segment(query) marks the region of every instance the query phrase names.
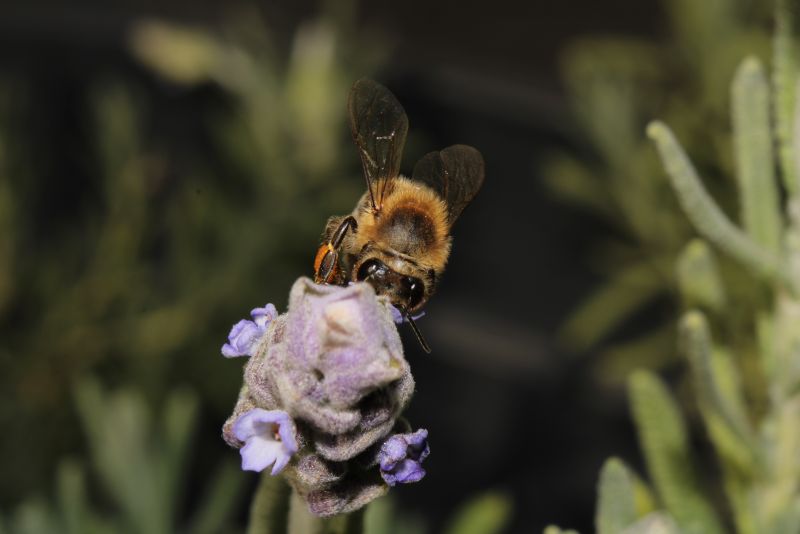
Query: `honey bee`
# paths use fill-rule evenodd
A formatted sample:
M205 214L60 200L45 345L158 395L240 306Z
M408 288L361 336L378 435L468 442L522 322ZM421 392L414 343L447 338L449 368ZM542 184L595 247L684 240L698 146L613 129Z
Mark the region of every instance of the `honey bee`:
M425 351L431 351L411 316L425 305L436 289L451 251L451 228L463 210L477 194L484 180L484 163L481 154L471 146L457 145L427 154L416 164L410 177L401 176L399 169L408 128L408 119L402 105L388 89L372 80L362 79L353 85L348 97L348 119L353 138L360 155L367 189L350 215L330 217L314 262L315 282L344 285L358 280L370 283L378 295L385 295L409 323Z

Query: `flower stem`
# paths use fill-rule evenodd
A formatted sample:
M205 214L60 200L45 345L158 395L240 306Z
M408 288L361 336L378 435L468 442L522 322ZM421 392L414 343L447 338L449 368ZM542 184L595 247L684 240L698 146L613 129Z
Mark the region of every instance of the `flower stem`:
M280 477L274 477L265 472L261 475L261 479L258 488L251 504L249 522L246 534L284 534L287 530L289 503L291 490L287 483Z
M325 522L325 526L323 530L323 534L363 534L364 516L364 507L348 514L343 514L329 519Z

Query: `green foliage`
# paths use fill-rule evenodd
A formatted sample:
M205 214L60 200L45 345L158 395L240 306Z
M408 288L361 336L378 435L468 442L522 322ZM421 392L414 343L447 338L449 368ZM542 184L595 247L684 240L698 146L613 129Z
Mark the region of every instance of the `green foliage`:
M238 474L238 468L230 462L224 462L208 479L206 492L190 518L182 517L181 506L188 476L186 465L194 448L194 427L197 417L197 398L187 392L175 392L167 398L158 419L141 395L125 390L109 394L104 392L95 380L86 379L76 387L76 398L89 443L94 470L106 499L99 505L91 500L84 469L75 461L65 460L59 466L55 487L55 498L52 504L36 498L23 502L13 515L9 532L13 534L37 533L100 534L121 532L206 534L229 529L232 514L239 504L243 480Z
M796 91L795 82L797 78L796 54L794 50L793 33L793 20L790 8L791 4L790 0L776 0L776 15L775 20L776 26L773 45L773 112L778 148L780 173L785 190L792 195L796 195L800 190L800 186L797 182L800 176L792 147L792 140L794 136L794 124Z
M707 499L693 468L686 426L676 403L669 394L665 385L653 374L645 371L638 371L631 376L629 387L632 409L648 468L659 496L667 509L681 527L688 533L709 534L723 532L720 523Z
M598 487L598 502L595 522L597 534L615 534L634 522L637 518L634 482L630 473L623 463L614 457L605 462L601 472Z
M727 296L713 251L703 239L692 239L682 251L677 261L676 271L679 289L681 294L684 298L684 304L688 307L698 307L716 312L722 311L727 302Z
M13 501L46 483L56 458L81 446L75 413L67 410L72 382L89 371L109 383L132 382L152 402L164 398L176 385L192 383L211 419L223 420L240 383L240 368L226 364L218 352L228 328L248 310L270 299L279 307L290 281L309 270L327 216L351 209L363 187L354 150L346 134L346 93L353 80L372 71L384 50L350 26L348 7L340 2L324 15L307 23L295 36L288 59L279 59L272 33L252 12L232 20L220 20L217 29L182 28L158 21L143 23L133 33L131 48L155 72L192 99L195 129L169 123L158 115L159 98L151 98L144 88L122 77L88 81L82 104L82 132L73 139L80 169L49 169L33 131L11 125L27 125L37 106L26 100L26 85L0 83L0 380L0 422L10 437L0 444L4 482L0 486L0 500ZM153 521L163 525L164 510Z
M424 522L412 515L398 512L389 496L380 498L357 512L326 518L311 516L303 499L294 493L282 478L265 473L261 477L261 482L251 505L250 518L247 532L253 534L271 534L275 533L304 534L422 534L428 531ZM497 534L509 523L512 507L509 498L499 493L489 492L473 499L462 505L448 522L445 532L449 534Z
M774 253L780 250L782 240L781 229L782 222L778 206L778 189L773 166L762 164L773 160L769 86L762 66L757 58L751 57L743 61L737 71L732 86L732 113L737 175L741 205L741 220L748 235L759 245Z
M623 530L617 531L623 534L681 534L682 531L676 526L674 521L667 515L659 512L655 512L635 522Z
M558 527L553 525L549 525L544 529L543 534L579 534L577 531L569 529L570 530L563 530Z
M422 519L407 511L402 514L398 513L391 496L385 496L374 501L368 506L364 516L364 532L367 534L424 534L430 531L426 527Z
M633 38L607 37L580 40L566 50L562 64L577 123L584 131L592 153L582 158L564 154L553 158L546 174L548 184L556 194L611 224L620 238L607 239L594 248L589 262L606 281L578 307L559 333L563 342L574 350L598 349L597 372L601 380L621 385L632 368L644 365L655 369L675 363L677 354L672 348L673 326L656 324L633 339L613 335L640 315L650 305L681 294L682 280L675 275L674 261L694 234L666 181L661 179L660 164L641 130L655 116L662 117L684 138L692 141L693 152L707 177L708 188L720 202L722 215L736 211L736 200L726 176L732 176L736 158L725 155L731 138L726 92L740 58L748 53L762 59L769 56L769 35L759 30L769 18L768 3L741 0L661 1L671 29L664 42L653 43ZM717 271L728 287L726 302L739 311L739 303L754 299L739 266L722 257ZM746 98L761 98L762 106L756 113L764 119L764 78L748 70L747 79L757 78L755 93L750 82L744 93ZM760 222L771 242L756 241L764 247L776 247L776 217ZM748 318L736 312L719 319L736 329ZM790 65L791 40L783 36L783 64ZM743 211L774 199L767 190ZM765 149L763 129L749 133L762 139L761 150Z
M772 253L751 239L726 216L722 210L713 200L704 187L691 163L669 128L661 122L654 122L648 126L647 133L655 142L677 195L686 214L699 233L760 276L772 281L790 282L790 278L778 256ZM758 191L758 186L749 189ZM753 200L752 205L759 204Z
M679 324L680 349L687 359L698 413L719 466L718 478L700 470L689 443L689 428L665 384L649 371L637 371L630 378L631 402L643 452L659 501L669 514L641 531L723 532L723 523L716 517L721 508L731 513L730 524L741 534L800 532L800 376L797 365L800 343L797 325L800 320L800 189L796 186L799 121L786 88L797 86L788 6L778 1L773 88L770 92L765 72L757 59L748 56L733 75L731 107L735 173L740 207L740 225L731 220L703 184L698 171L670 129L662 122L653 122L646 131L657 147L668 177L686 217L704 240L694 239L676 259L678 279L683 301L687 308ZM598 509L598 530L610 531L631 520L631 497L621 466L610 464L603 472ZM734 321L730 295L738 289L718 272L713 248L748 276L743 283L754 289L740 307L741 317ZM715 505L706 497L715 481L728 502L723 506ZM780 204L779 175L786 190L785 207ZM622 532L639 531L633 525Z
M511 503L506 496L495 493L488 493L477 497L466 503L456 513L445 530L446 534L495 534L501 531L510 519Z

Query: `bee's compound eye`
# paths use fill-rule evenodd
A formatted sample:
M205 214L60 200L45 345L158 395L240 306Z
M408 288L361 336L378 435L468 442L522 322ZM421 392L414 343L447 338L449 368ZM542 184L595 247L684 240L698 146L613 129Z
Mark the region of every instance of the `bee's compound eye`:
M369 277L385 272L386 266L380 260L374 259L369 259L360 266L356 276L357 281L362 281Z
M403 285L408 297L408 302L409 308L415 308L421 301L424 295L425 289L424 283L420 279L413 277L407 277L409 276L403 278Z

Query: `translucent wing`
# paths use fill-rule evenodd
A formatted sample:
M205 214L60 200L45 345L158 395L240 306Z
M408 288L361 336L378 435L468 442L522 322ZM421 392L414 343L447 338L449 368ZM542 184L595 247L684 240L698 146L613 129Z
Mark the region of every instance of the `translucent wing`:
M354 141L359 151L368 188L374 209L380 209L384 196L399 173L399 168L408 128L408 120L403 108L397 99L388 89L374 81L367 79L361 79L354 84L349 94L348 107L349 122Z
M441 151L428 153L414 167L412 178L429 186L441 196L448 206L448 222L452 225L458 218L463 210L473 199L481 187L484 179L484 162L480 152L472 147L464 145L454 145Z

